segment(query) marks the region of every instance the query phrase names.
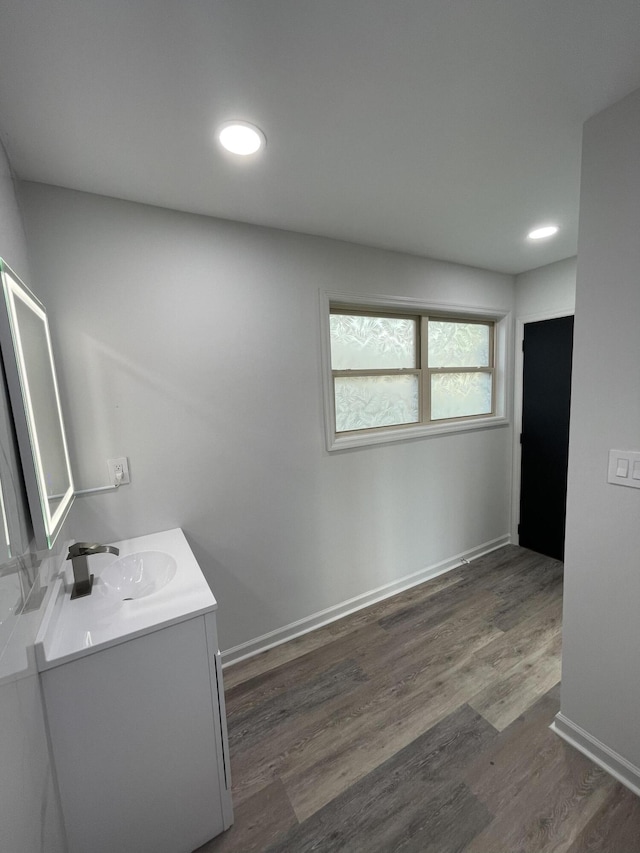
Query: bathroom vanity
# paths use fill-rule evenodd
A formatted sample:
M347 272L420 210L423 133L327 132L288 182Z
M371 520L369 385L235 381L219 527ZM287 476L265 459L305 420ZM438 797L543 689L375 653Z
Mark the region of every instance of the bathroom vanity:
M70 600L71 577L58 578L35 645L70 853L188 853L232 825L231 787L221 664L216 630L216 602L180 529L118 542L119 558L101 554L90 558L95 580L91 596Z

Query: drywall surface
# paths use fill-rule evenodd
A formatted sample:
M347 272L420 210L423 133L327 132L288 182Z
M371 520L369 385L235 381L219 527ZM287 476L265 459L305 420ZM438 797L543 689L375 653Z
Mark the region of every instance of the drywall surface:
M0 439L2 488L12 542L12 559L0 561L0 717L0 849L8 851L41 851L45 853L61 853L65 848L60 812L54 788L40 689L32 647L44 608L36 606L56 564L56 555L41 561L28 544L30 525L13 432L11 411L0 365ZM26 244L10 169L3 150L0 145L0 254L24 279L29 278Z
M325 449L321 374L320 291L395 296L496 309L513 308L513 278L503 275L345 243L196 216L35 184L25 184L23 197L32 264L52 325L78 489L106 484L108 457L129 456L132 482L116 492L76 500L73 534L85 540L114 540L177 526L182 526L220 603L220 638L226 650L509 533L511 427L332 453Z
M577 284L567 518L562 714L636 767L640 766L638 715L640 705L639 606L640 596L640 490L606 484L608 449L640 449L640 335L637 328L640 315L640 155L640 90L586 122L584 133Z
M569 315L575 312L576 268L577 258L569 258L564 260L535 269L517 276L515 291L516 304L515 311L517 318L522 318L543 316L547 317L564 314Z
M18 207L11 170L4 150L0 144L0 256L21 275L26 276L28 268L27 263L27 250L23 226Z

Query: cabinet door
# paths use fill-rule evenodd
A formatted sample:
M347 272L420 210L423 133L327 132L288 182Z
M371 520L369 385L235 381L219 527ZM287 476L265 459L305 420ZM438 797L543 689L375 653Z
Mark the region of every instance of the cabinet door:
M204 619L199 617L107 649L43 673L43 685L55 762L71 853L188 853L224 829L216 730L217 710L212 707L209 661Z

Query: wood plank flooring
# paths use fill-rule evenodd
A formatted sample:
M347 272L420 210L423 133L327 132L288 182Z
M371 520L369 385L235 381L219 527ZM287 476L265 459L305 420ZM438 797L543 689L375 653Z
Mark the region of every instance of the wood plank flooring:
M224 671L234 793L235 825L200 849L199 853L304 853L308 851L359 853L454 853L640 853L640 800L551 732L548 727L559 708L561 630L562 564L516 546L506 546L461 568Z

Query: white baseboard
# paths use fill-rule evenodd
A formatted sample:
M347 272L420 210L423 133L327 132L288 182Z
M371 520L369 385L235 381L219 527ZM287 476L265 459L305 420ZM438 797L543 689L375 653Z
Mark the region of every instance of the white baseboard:
M510 543L512 538L507 534L448 559L321 611L222 652L223 667L234 664L314 630L371 605L425 582L460 566L466 561L470 561Z
M555 733L598 765L618 781L640 797L640 769L566 717L562 713L558 713L550 726Z

